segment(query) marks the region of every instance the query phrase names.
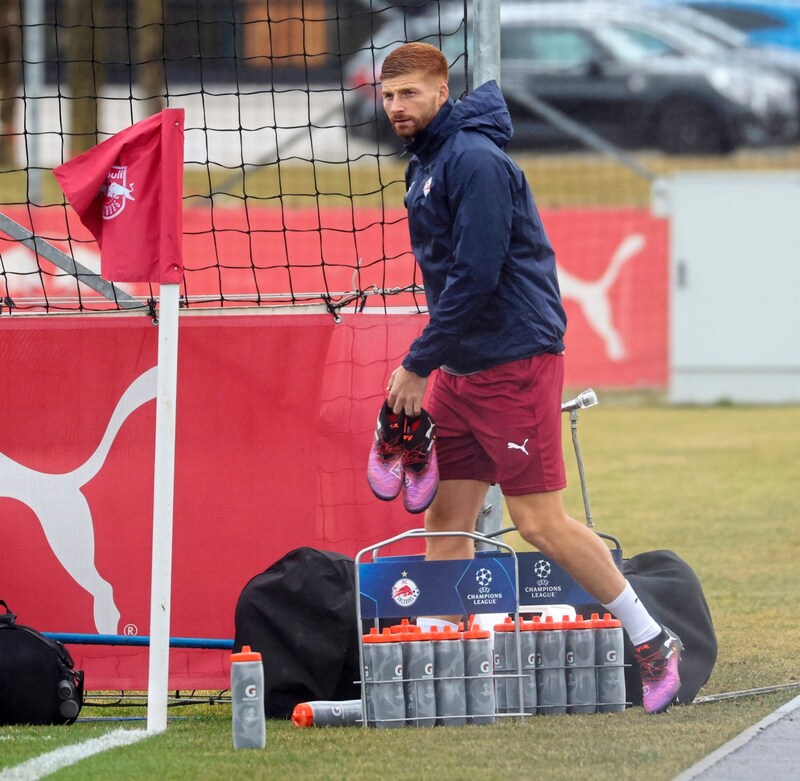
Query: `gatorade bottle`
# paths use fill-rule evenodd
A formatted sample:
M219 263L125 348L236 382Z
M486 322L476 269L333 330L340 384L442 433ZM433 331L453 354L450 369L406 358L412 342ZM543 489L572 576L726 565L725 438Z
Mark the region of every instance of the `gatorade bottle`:
M419 627L409 625L405 631L400 633L405 675L404 686L406 717L408 725L423 727L434 726L436 722L436 708L434 678L434 650L431 633L422 631Z
M392 633L387 628L382 634L374 627L368 635L363 636L363 648L364 664L363 679L366 692L368 724L380 728L397 728L404 726L405 714L405 704L403 686L403 660L402 649L398 634Z
M493 680L493 657L490 631L474 627L463 634L467 720L470 724L490 724L495 722L496 701Z
M496 706L497 713L506 714L516 713L520 712L518 679L515 677L517 672L516 638L513 618L507 616L503 623L494 626L494 655Z
M448 726L460 726L466 724L466 703L464 651L461 632L448 628L431 632L434 649L434 676L437 724Z
M344 726L353 725L360 722L362 718L362 705L359 699L340 701L310 701L296 704L292 714L292 721L295 727L304 728L309 727Z
M252 748L264 748L266 743L264 690L264 676L261 653L252 651L251 646L243 646L241 652L231 654L232 735L235 749Z
M565 659L567 690L567 713L595 713L597 709L597 697L595 667L595 638L592 622L579 615L572 621L565 621Z
M596 614L591 615L595 638L595 656L599 712L620 712L626 709L626 690L624 670L624 637L620 622L607 613L601 618Z
M523 713L532 715L537 713L536 664L536 624L540 620L537 615L532 622L522 622L520 636L521 646L523 705Z
M537 634L536 641L537 712L542 715L566 714L567 699L565 670L565 641L563 623L553 621L552 616L546 616L544 620L535 624Z

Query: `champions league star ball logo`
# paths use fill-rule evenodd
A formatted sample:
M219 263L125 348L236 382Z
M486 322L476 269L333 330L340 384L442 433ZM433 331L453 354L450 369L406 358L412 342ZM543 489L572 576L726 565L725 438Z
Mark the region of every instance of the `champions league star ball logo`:
M476 573L475 578L478 585L484 587L488 587L491 583L493 578L490 570L485 568L480 568Z
M534 566L533 570L535 575L540 579L545 579L549 577L551 573L551 566L549 562L545 560L538 560Z
M103 197L102 206L102 216L104 220L113 219L121 214L125 207L127 200L136 201L133 195L134 183L127 184L127 166L111 166L105 182L100 188L100 193Z
M404 572L403 577L397 581L392 587L392 600L402 607L407 607L413 604L417 599L420 593L419 589L413 580L406 577Z

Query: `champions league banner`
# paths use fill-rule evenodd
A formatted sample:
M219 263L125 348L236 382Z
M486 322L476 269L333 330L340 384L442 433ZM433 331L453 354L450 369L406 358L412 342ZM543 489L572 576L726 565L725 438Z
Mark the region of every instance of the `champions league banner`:
M420 557L389 557L373 562L359 564L360 599L362 618L395 617L424 615L514 612L516 608L514 557L507 555L479 555L473 560L426 561Z
M538 552L528 552L517 553L519 572L520 594L520 605L527 607L533 606L548 607L555 605L569 605L574 607L578 613L597 612L602 611L602 606L580 586L572 578L568 573L555 562ZM610 550L617 566L621 568L622 551L618 548Z
M532 608L547 608L557 605L570 605L580 612L598 612L603 608L555 562L538 551L516 553L519 584L519 600L516 599L514 557L509 555L478 552L474 560L426 561L420 556L387 557L358 565L361 617L369 619L429 615L468 615L484 613L514 613L519 605L523 612ZM622 550L617 548L610 551L617 566L621 566Z

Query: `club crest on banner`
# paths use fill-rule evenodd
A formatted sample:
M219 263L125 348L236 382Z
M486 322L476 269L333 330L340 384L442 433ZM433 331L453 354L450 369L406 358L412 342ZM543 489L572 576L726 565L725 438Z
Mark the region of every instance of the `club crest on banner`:
M392 587L392 599L399 605L403 607L407 607L413 604L417 599L420 592L415 582L404 576L396 582Z
M103 220L113 219L121 214L124 209L127 200L135 200L133 193L134 183L127 184L127 166L114 166L109 171L105 183L100 187L100 192L103 196L102 211Z

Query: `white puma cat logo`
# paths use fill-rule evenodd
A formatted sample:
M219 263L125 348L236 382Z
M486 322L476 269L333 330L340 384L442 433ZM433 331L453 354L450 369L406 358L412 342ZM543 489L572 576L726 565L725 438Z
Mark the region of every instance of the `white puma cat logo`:
M81 489L98 474L122 425L133 411L156 396L157 366L144 373L132 383L119 400L96 450L83 465L68 473L54 474L39 472L22 465L0 452L0 496L16 499L30 507L38 519L53 553L72 578L92 596L94 620L97 631L102 634L117 634L120 613L115 603L111 584L100 575L95 562L95 540L92 514L88 502Z
M576 301L592 330L603 340L608 358L612 361L620 361L625 359L628 353L620 333L614 326L612 308L609 296L610 289L614 284L623 266L645 247L645 236L635 233L626 237L617 248L611 258L608 266L599 279L593 280L584 280L559 267L558 275L562 296Z
M508 449L515 449L520 450L525 453L527 457L529 454L526 448L527 443L530 439L526 438L521 445L512 442L508 442Z

